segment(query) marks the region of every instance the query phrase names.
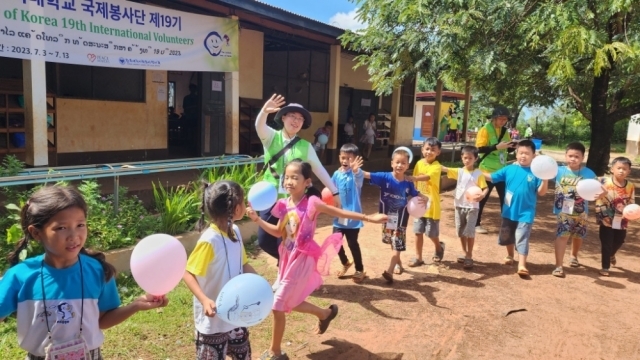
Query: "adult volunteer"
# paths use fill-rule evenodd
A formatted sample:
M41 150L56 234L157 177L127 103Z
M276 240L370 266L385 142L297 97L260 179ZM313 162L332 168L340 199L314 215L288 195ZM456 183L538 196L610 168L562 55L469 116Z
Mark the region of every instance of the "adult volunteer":
M265 166L264 179L274 185L278 190L279 198L285 198L287 194L282 185L281 178L284 172L285 165L292 160L298 158L310 163L314 173L323 184L333 192L335 205L340 207L340 200L338 191L326 170L320 162L312 145L307 141L297 136L298 132L311 126L312 117L309 112L300 105L292 103L284 107L285 101L283 96L274 94L264 105L257 117L255 125L257 133L263 145ZM259 228L258 233L259 246L272 257L279 259L278 251L279 239ZM267 125L267 115L276 112L275 121L283 126L282 130L275 130ZM260 212L261 219L275 225L279 219L271 215L271 209Z
M481 154L479 167L482 172L490 174L506 166L508 153L513 151L515 147L515 143L511 139L509 133L505 126L508 120L509 114L508 109L503 106L496 106L492 112L491 121L486 123L478 132L476 138L476 146ZM494 187L495 187L498 193L500 202L500 208L502 209L505 197L505 182L494 183L487 181L489 191L480 203L479 211L476 226L476 232L482 234L489 233L481 225L481 218L484 207Z

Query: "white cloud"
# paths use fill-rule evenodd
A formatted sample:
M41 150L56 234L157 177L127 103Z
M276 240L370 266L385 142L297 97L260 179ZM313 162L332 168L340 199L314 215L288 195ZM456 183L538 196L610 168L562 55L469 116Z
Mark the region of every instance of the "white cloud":
M366 27L366 24L361 23L360 21L356 19L357 13L357 8L347 13L339 12L333 15L329 20L329 24L343 29L353 30L354 31L362 29Z

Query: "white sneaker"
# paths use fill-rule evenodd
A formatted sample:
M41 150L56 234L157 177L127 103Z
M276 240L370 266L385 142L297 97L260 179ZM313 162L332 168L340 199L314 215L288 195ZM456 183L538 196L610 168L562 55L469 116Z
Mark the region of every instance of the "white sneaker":
M272 286L272 290L275 292L277 291L280 286L280 280L278 279L276 279Z
M484 234L488 234L488 231L480 226L476 226L475 231L477 232L475 233Z

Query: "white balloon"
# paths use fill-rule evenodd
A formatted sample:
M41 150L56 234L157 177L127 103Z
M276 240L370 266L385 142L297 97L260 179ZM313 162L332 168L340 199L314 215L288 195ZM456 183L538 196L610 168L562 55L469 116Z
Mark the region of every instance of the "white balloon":
M240 327L246 327L256 325L264 320L270 313L272 309L274 301L273 291L271 286L265 279L258 275L250 273L246 273L234 277L224 285L216 300L217 316L224 321L232 325Z
M602 193L602 186L600 182L594 179L583 179L578 182L576 186L576 190L579 196L588 201L594 201L599 194Z
M556 160L555 160L549 156L543 155L539 155L534 158L531 164L531 170L534 175L540 179L545 180L555 179L558 171L558 166Z

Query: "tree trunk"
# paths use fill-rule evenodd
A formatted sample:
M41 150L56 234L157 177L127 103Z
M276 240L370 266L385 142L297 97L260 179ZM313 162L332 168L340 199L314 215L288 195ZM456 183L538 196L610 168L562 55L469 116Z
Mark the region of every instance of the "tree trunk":
M614 122L608 120L607 111L607 96L609 84L610 72L604 69L599 77L595 77L592 89L591 104L591 115L592 117L590 125L591 131L591 141L587 163L587 167L593 170L598 176L602 176L608 169L611 146L611 140L614 129Z

